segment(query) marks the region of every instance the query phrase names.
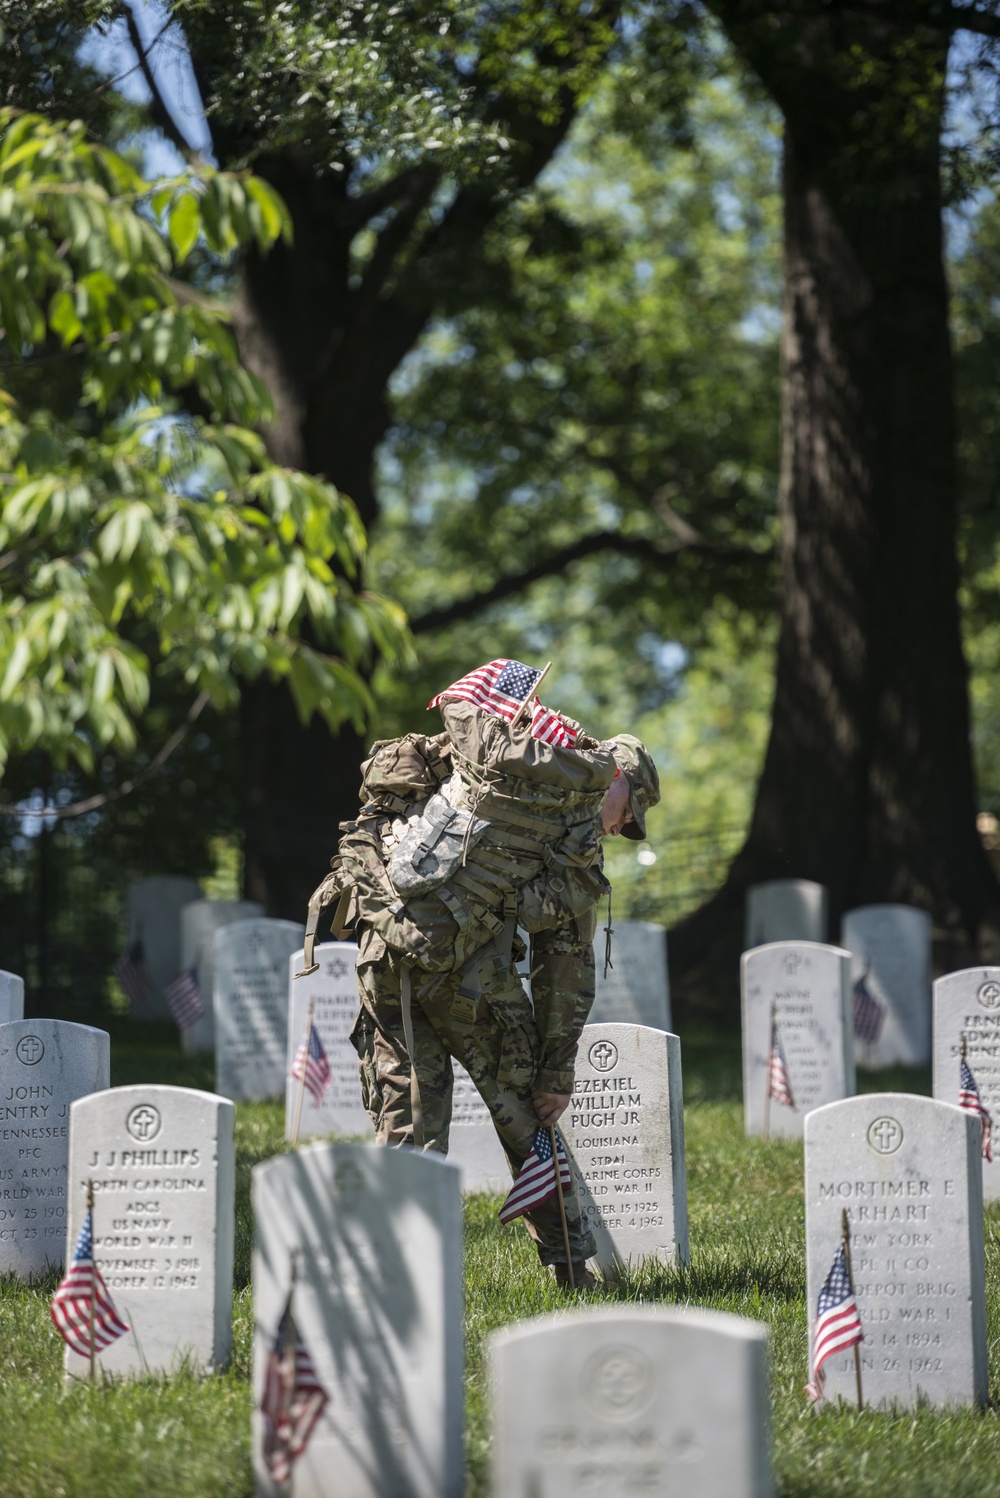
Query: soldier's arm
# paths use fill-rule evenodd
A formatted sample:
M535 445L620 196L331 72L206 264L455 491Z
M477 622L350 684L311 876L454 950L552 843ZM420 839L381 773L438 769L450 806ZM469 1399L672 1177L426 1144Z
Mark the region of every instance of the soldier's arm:
M596 908L551 930L537 933L532 940L532 996L540 1042L540 1065L534 1086L537 1093L569 1095L572 1091L577 1044L593 1004L595 993L595 971L593 941L596 924Z

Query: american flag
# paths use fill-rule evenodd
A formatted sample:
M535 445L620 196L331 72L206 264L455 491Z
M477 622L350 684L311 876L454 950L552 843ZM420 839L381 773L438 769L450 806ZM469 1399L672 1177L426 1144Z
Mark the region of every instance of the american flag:
M517 661L500 658L488 663L452 684L432 699L427 708L437 707L444 698L455 697L467 701L510 722L530 696L543 672ZM573 747L577 733L556 714L534 699L529 730L534 738L557 747Z
M91 1302L93 1298L93 1335L94 1351L99 1352L131 1329L120 1318L93 1258L93 1233L92 1212L88 1211L85 1221L78 1238L71 1265L56 1291L49 1310L57 1330L73 1351L82 1357L89 1358L91 1350L90 1326Z
M982 1102L975 1078L964 1056L960 1060L960 1087L958 1105L963 1109L980 1117L982 1128L982 1156L987 1162L992 1162L991 1140L992 1136L992 1116Z
M776 1022L772 1019L771 1037L769 1095L777 1101L791 1108L795 1107L785 1058Z
M276 1483L283 1484L289 1481L294 1463L303 1453L329 1398L318 1377L314 1365L296 1326L292 1313L290 1292L265 1369L264 1388L260 1409L265 1421L263 1448L264 1459Z
M301 1044L292 1065L291 1074L296 1081L303 1081L317 1103L321 1103L326 1090L331 1080L331 1072L326 1053L316 1027L313 1023L310 1027L308 1041Z
M146 965L142 938L137 938L126 951L114 964L113 971L127 997L133 1003L139 1005L151 997L154 990L153 983Z
M190 968L179 975L168 984L164 990L164 997L168 1007L180 1029L184 1030L194 1025L205 1013L195 968Z
M526 1214L552 1197L557 1189L556 1173L553 1168L551 1143L548 1128L540 1126L535 1132L531 1150L518 1174L511 1191L500 1209L499 1216L501 1223L505 1225L518 1217ZM560 1138L556 1133L559 1174L559 1187L565 1191L571 1186L572 1180L569 1164Z
M853 1020L855 1037L866 1043L873 1044L878 1040L886 1015L886 1008L875 997L867 985L867 972L856 981L853 992Z
M804 1390L812 1400L819 1400L823 1395L825 1383L824 1363L832 1356L861 1343L864 1335L847 1266L845 1245L842 1241L826 1280L819 1294L814 1339L812 1378Z

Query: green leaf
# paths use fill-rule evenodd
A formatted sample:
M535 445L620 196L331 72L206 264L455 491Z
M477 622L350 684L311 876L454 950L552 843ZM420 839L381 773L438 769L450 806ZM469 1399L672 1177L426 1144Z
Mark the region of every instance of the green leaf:
M169 215L168 230L178 263L184 263L197 240L200 227L200 216L198 203L193 193L187 192L176 199Z

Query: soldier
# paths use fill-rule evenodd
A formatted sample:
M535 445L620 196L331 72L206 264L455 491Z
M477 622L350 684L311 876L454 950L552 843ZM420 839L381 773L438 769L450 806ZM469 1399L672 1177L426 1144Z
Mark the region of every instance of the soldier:
M528 1157L539 1125L555 1124L569 1104L577 1043L595 997L594 940L598 899L611 890L602 873L601 839L606 836L645 837L645 812L660 799L657 772L647 749L629 734L599 744L570 722L537 707L530 725L521 729L460 692L466 677L439 698L447 734L430 740L417 735L378 746L365 767L362 815L346 828L325 896L318 890L310 912L340 893L356 928L361 1009L351 1037L358 1053L363 1099L381 1144L448 1151L453 1056L463 1064L488 1107L514 1176ZM552 1265L558 1284L570 1282L558 1199L553 1197L525 1215L542 1263ZM564 1197L573 1282L593 1285L585 1262L597 1249L572 1189ZM531 1001L514 967L525 954L516 926L531 933ZM477 674L506 665L536 678L539 673L515 663L495 662Z

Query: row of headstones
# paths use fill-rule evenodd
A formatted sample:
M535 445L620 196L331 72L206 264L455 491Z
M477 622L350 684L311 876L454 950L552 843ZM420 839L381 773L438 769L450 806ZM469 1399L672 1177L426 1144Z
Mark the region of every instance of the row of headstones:
M82 1221L86 1180L95 1188L95 1256L132 1332L104 1355L109 1371L169 1369L185 1354L204 1367L225 1361L230 1340L234 1168L230 1101L170 1086L107 1089L109 1046L105 1033L56 1020L14 1021L0 1028L0 1093L4 1101L5 1174L0 1264L26 1277L57 1262L57 1241L70 1251ZM861 1362L870 1403L973 1403L985 1398L985 1292L979 1122L950 1103L887 1093L855 1098L812 1112L805 1125L808 1286L812 1306L838 1242L840 1210L849 1210L858 1296L866 1338ZM255 1183L259 1242L255 1273L259 1338L272 1334L290 1283L291 1249L304 1253L298 1323L322 1372L332 1381L347 1379L332 1440L357 1446L349 1421L368 1422L367 1382L377 1378L389 1453L405 1450L409 1407L388 1393L424 1398L423 1342L458 1280L458 1206L439 1211L431 1176L412 1173L440 1163L400 1152L318 1145L260 1168L258 1180L282 1181L278 1205ZM679 1043L660 1032L622 1026L597 1028L585 1036L577 1094L583 1138L566 1131L587 1206L597 1212L602 1265L611 1273L620 1262L686 1257ZM619 1228L626 1211L655 1228L666 1207L674 1230L629 1238ZM828 1392L850 1394L855 1371L847 1355L833 1362ZM400 1365L379 1372L376 1345L399 1344ZM657 1105L671 1128L652 1149ZM659 1071L644 1069L647 1048L659 1057ZM448 1168L448 1192L458 1193L458 1173ZM614 1374L607 1369L594 1383L614 1387ZM462 1363L449 1354L441 1377ZM83 1369L67 1351L69 1372ZM660 1088L644 1100L644 1085Z
M267 1353L291 1295L297 1328L336 1416L321 1422L295 1476L299 1498L370 1498L387 1491L456 1495L462 1492L462 1376L459 1197L457 1175L432 1157L339 1144L319 1145L255 1167L253 1189L258 1238L254 1264L256 1393L262 1395ZM712 1312L611 1308L542 1319L497 1334L488 1352L494 1412L494 1492L569 1495L586 1490L681 1495L771 1493L765 1330L754 1323ZM853 1098L815 1111L806 1122L805 1176L808 1303L813 1308L841 1244L841 1215L846 1207L863 1339L856 1361L849 1348L826 1362L824 1398L854 1400L861 1380L865 1403L875 1408L977 1405L987 1399L984 1233L977 1120L951 1104L900 1093ZM264 1420L254 1417L258 1491L278 1494L262 1456Z
M863 979L876 1004L884 1011L884 1021L875 1042L858 1041L855 1054L858 1064L871 1069L897 1064L926 1065L930 1059L931 1039L930 999L932 923L928 913L910 906L886 903L863 906L843 914L840 951L850 953L852 983ZM746 947L749 951L781 942L827 945L827 892L821 885L805 880L778 880L749 888L746 903Z
M789 1138L802 1137L804 1118L811 1110L854 1094L855 1089L854 986L856 957L849 951L812 942L781 942L744 952L741 968L744 1105L746 1133L753 1136L763 1133L765 1114L770 1135ZM956 1103L960 1089L960 1058L964 1050L985 1107L1000 1117L1000 967L979 967L946 974L932 984L933 1058L933 1097ZM788 1107L769 1096L774 1030L778 1034L794 1104ZM986 1200L1000 1199L1000 1159L983 1163Z

